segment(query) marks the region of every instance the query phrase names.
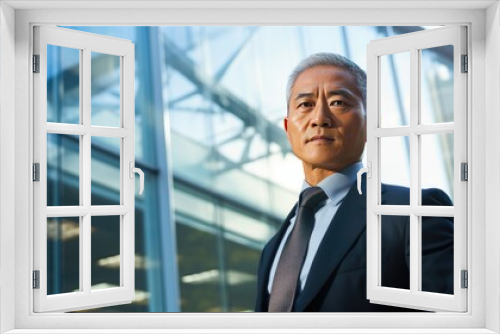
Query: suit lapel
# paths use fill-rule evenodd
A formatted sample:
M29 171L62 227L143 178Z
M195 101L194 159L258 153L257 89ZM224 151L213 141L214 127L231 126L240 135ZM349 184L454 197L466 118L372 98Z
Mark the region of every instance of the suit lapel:
M359 195L355 184L353 185L344 199L332 221L322 241L312 264L304 290L300 294L295 304L294 311L303 311L321 290L326 282L337 269L341 262L365 229L366 227L366 184L364 176L363 179L362 190L363 194Z

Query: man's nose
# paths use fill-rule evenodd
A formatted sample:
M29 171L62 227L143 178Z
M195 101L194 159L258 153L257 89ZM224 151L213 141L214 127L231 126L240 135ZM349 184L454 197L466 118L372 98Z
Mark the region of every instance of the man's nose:
M312 126L327 127L331 127L333 124L334 120L333 120L331 112L326 101L325 101L318 103L312 121Z

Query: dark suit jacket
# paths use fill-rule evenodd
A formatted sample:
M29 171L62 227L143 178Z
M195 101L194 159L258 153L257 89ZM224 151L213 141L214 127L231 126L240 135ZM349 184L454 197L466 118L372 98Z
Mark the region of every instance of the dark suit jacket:
M413 311L408 309L372 304L366 298L366 185L363 177L363 194L359 195L355 183L350 189L332 221L322 241L315 257L304 289L296 299L293 310L305 312L387 312ZM453 218L435 217L423 217L422 222L422 291L453 294ZM384 216L382 220L382 286L409 289L409 258L410 252L409 229L409 216ZM267 289L270 269L281 240L295 212L294 207L277 233L268 243L263 250L259 264L256 312L264 312L268 310L269 295ZM382 204L401 205L409 205L409 188L382 184ZM425 189L422 194L422 205L447 206L453 205L448 196L439 189Z

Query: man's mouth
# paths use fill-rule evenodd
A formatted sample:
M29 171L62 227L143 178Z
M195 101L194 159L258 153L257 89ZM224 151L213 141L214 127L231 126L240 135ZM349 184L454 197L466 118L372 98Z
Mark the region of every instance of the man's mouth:
M334 138L327 136L322 135L318 135L310 138L306 141L307 143L317 141L334 141Z

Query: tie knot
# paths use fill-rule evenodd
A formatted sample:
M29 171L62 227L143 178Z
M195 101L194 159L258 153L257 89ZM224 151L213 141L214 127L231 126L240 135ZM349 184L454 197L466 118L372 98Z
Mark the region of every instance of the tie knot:
M323 190L319 187L310 187L302 191L302 192L299 199L300 205L300 207L308 207L312 209L313 209L323 201L328 198L327 197L327 196Z

